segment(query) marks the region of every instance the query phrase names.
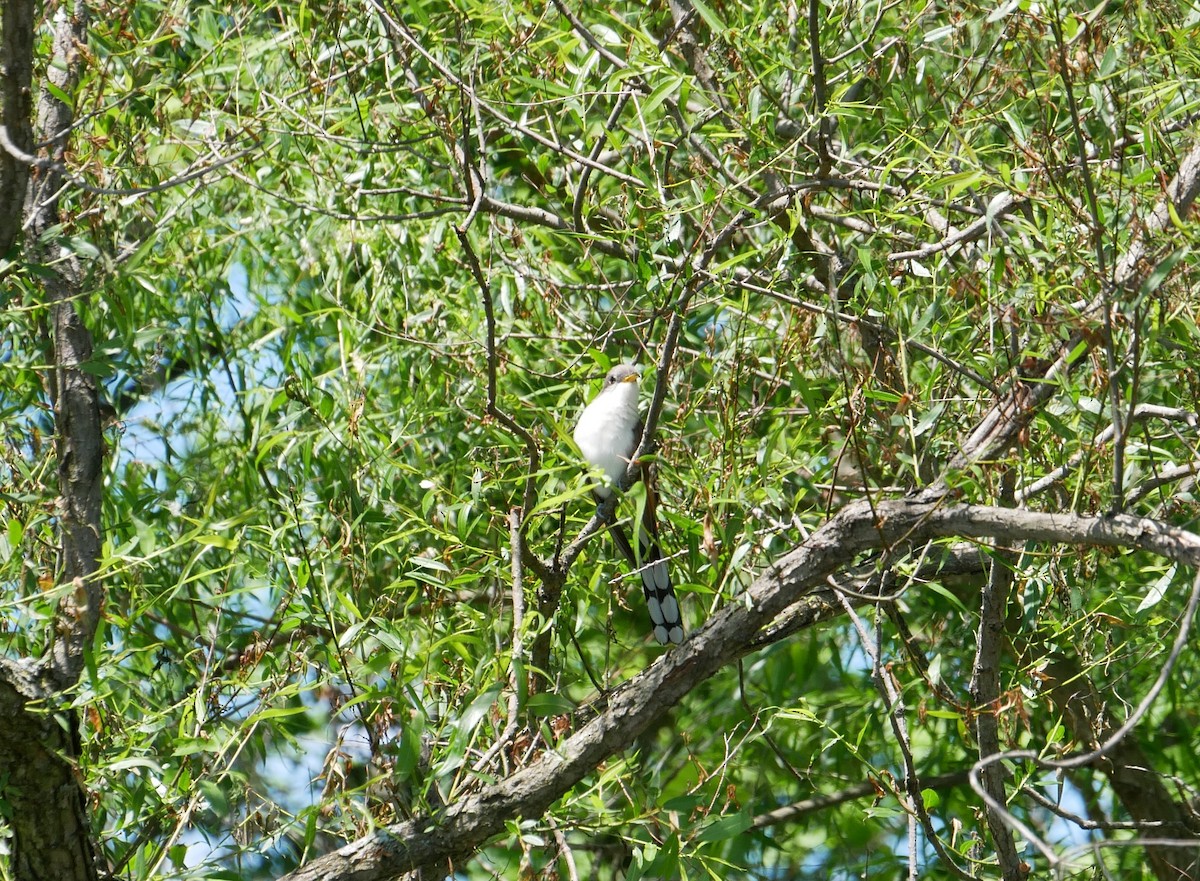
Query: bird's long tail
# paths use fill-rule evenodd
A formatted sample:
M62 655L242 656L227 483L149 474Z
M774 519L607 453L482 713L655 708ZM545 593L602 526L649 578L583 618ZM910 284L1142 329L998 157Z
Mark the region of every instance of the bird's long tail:
M638 535L640 553L636 554L620 523L614 522L610 527L610 532L616 545L628 562L639 573L656 640L661 644L679 644L683 641L684 631L680 609L670 576L667 560L663 557L656 533L656 524L651 507L648 503Z

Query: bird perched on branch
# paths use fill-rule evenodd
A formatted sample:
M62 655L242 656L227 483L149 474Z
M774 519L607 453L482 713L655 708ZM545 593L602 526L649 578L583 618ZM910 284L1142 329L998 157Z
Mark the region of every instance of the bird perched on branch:
M610 484L615 485L625 474L629 463L641 439L643 424L639 413L637 381L641 371L633 364L618 364L607 373L600 392L583 411L574 432L574 439L587 462L604 472ZM656 517L656 493L650 469L644 466L639 473L646 487L646 502L638 532L638 553L634 550L620 523L615 521L608 526L617 547L640 576L656 639L661 644L677 644L683 641L684 632L680 610L667 565L659 544ZM611 486L601 484L592 490L598 501L608 498L613 490Z

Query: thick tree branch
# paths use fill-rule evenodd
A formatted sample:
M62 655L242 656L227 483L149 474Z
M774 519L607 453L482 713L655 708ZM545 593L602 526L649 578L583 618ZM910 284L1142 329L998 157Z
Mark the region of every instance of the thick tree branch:
M1041 542L1142 550L1193 567L1200 565L1200 536L1165 523L1131 516L1087 517L968 505L944 506L942 500L902 500L852 503L754 581L742 600L724 608L682 645L665 654L609 697L606 709L557 746L506 779L448 807L438 815L395 824L309 863L287 877L296 881L382 880L421 866L465 860L514 818L536 818L607 758L624 750L668 709L714 673L746 653L755 635L779 614L861 553L886 548L895 549L945 537L988 538L998 543Z
M92 577L98 566L102 537L100 515L103 438L101 431L97 382L86 368L93 356L92 338L75 308L78 268L67 260L46 277L45 285L51 318L50 327L53 371L49 384L55 412L61 523L62 559L61 582L73 585L60 607L60 618L49 671L57 688L65 689L76 683L99 621L102 597L99 583ZM60 11L54 37L54 61L48 66L47 77L58 94L71 94L77 73L78 46L85 36L82 6L75 15ZM40 238L60 222L58 198L65 185L61 175L50 169L36 178L28 225L40 248L52 248ZM62 134L71 130L72 109L47 88L39 102L38 135L51 145L52 156L59 161L67 148Z
M9 803L5 818L12 830L11 877L19 881L96 881L92 835L77 779L74 714L49 712L46 703L55 701L55 695L45 689L38 665L0 659L0 718L5 719L0 736L0 795Z
M34 173L23 224L29 233L29 250L47 269L42 278L49 319L46 330L50 369L46 381L54 411L58 485L57 514L60 548L58 579L61 591L50 652L39 662L4 662L0 673L0 779L13 830L13 877L19 881L50 879L91 880L97 878L96 851L87 815L86 800L75 760L79 753L78 722L73 712L63 710L66 692L77 684L100 622L102 592L96 574L103 537L100 517L103 448L96 379L87 369L93 353L91 336L75 308L79 271L73 260L61 258L53 230L61 223L58 199L66 184L60 171L73 111L59 96L73 93L85 30L82 3L76 10L59 9L54 26L53 57L47 65L47 86L38 104L37 139L50 145L51 166ZM30 33L4 35L5 44L21 45L32 40L33 6L20 0L5 5L4 26L26 26ZM16 132L22 131L21 120L13 120Z
M831 122L827 114L827 87L825 75L825 61L822 55L820 44L820 26L822 15L820 0L809 0L808 13L808 31L812 70L814 115L817 119L816 138L816 150L819 162L818 176L825 177L833 166L830 154Z

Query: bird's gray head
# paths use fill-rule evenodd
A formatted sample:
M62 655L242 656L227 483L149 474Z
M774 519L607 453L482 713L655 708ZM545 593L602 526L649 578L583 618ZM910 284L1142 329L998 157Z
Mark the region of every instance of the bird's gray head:
M602 390L606 390L621 383L637 381L642 371L641 367L633 364L625 363L613 366L606 375L603 383Z

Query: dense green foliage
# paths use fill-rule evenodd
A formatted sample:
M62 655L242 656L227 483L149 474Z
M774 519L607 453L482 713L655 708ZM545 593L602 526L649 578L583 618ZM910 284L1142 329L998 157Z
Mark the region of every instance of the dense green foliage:
M87 265L81 309L98 345L94 367L117 411L106 427L104 619L75 700L84 720L84 767L98 838L123 877L272 877L390 821L429 813L522 765L572 724L565 711L654 661L641 596L601 535L586 546L549 621L536 614L537 572L525 569L526 616L514 637L509 514L532 475L536 503L522 515L530 551L550 561L593 514L569 428L612 362L658 363L672 317L682 316L656 449L664 540L692 630L851 498L900 496L944 476L961 500L1032 507L1092 514L1124 509L1195 529L1198 514L1191 474L1169 470L1195 461L1200 362L1193 222L1174 216L1146 256L1157 268L1133 290L1112 283L1195 135L1200 76L1200 15L1181 4L817 4L823 83L815 84L807 8L786 3L694 1L680 27L670 3L167 3L92 4L69 167L92 188L69 191L61 243ZM524 818L459 871L472 878L578 872L580 877L899 877L908 864L909 818L894 797L908 747L923 778L965 771L978 758L970 694L982 578L906 581L928 548L875 561L896 575L899 601L857 611L905 703L910 744L898 745L859 630L844 616L779 640L697 687L661 724L539 817ZM1161 669L1186 601L1190 575L1146 554L1032 545L1016 548L997 715L1002 745L1050 754L1085 749L1042 684L1049 665L1072 665L1119 726ZM3 654L37 657L54 638L55 493L42 369L40 267L17 257L5 264L1 387ZM1036 804L1021 785L1094 820L1130 820L1099 768L1058 775L1014 762L1009 807L1058 850L1137 833L1085 831ZM1200 669L1186 652L1136 737L1175 798L1191 801L1200 786ZM1019 375L1033 376L1072 333L1086 351L1003 459L946 472L971 429ZM924 793L934 829L960 864L999 877L982 801L961 777ZM1118 847L1076 852L1071 870L1141 877L1143 851ZM879 793L751 827L768 810L870 781ZM543 630L552 633L548 689L526 694L528 647ZM488 412L489 340L497 357L496 405L537 443L536 464L520 434ZM914 863L924 878L955 877L920 829ZM508 725L513 681L522 733L489 753ZM1060 479L1026 498L1019 490L1066 464ZM985 233L955 245L954 232L985 220ZM47 63L51 8L38 57Z

